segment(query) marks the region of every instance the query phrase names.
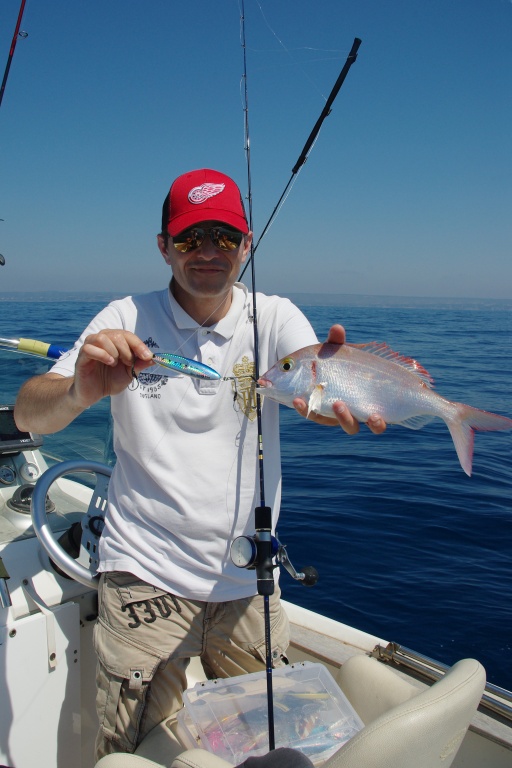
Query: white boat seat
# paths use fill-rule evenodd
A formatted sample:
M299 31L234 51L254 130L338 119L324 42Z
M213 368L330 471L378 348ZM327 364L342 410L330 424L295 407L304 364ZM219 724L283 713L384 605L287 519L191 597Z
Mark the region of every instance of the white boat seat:
M374 659L361 655L348 659L340 670L338 682L365 724L363 729L324 763L323 768L445 768L451 765L479 703L485 686L485 671L478 661L471 659L460 660L441 679L425 690L419 692L417 687L398 677L393 671ZM193 749L171 758L169 763L153 762L136 755L110 755L99 761L96 768L155 768L162 766L176 768L234 768L231 764L205 750ZM259 768L256 759L252 768ZM111 758L120 758L114 763Z
M448 768L454 759L480 702L485 686L485 670L479 662L473 659L463 659L452 666L441 679L428 688L419 692L416 686L398 677L392 670L376 660L365 656L353 656L345 663L339 673L338 682L365 724L364 728L325 763L323 768L351 768L363 765L368 768Z
M313 768L313 763L301 753L291 749L276 749L275 751L264 756L249 759L252 768ZM171 762L173 767L185 768L233 768L231 764L211 753L201 749L190 749ZM106 756L97 763L95 768L156 768L162 765L171 766L170 762L165 763L155 762L134 754L132 755L119 753Z
M336 681L366 726L370 723L389 710L418 695L426 687L421 684L407 678L393 671L386 665L362 653L349 658L340 668L336 677Z
M106 756L99 760L95 768L132 768L169 768L175 758L184 751L184 747L178 740L174 733L176 726L176 719L164 721L152 729L137 748L135 754L118 753Z
M116 753L101 758L96 764L96 768L156 768L162 764L134 754Z

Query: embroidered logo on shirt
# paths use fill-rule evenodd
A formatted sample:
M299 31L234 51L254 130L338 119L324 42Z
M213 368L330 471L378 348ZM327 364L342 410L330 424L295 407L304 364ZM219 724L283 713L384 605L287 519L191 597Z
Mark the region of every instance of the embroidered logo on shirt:
M231 382L236 401L244 414L251 422L256 418L256 391L254 378L255 372L255 364L249 360L248 356L244 356L241 362L234 365L232 370L236 380Z
M145 373L146 372L141 372L138 377L138 386L137 391L141 399L161 399L161 390L168 382L168 377Z
M192 188L188 194L188 200L194 204L199 204L204 202L208 199L221 193L225 189L225 184L203 183L202 185Z
M149 348L159 348L159 347L158 343L154 341L154 340L151 336L144 340L145 345Z
M137 389L140 397L146 399L160 399L161 396L160 389L168 383L168 377L163 374L155 373L150 373L143 371L138 374L138 385ZM159 344L150 336L144 342L148 348L152 349L159 348Z

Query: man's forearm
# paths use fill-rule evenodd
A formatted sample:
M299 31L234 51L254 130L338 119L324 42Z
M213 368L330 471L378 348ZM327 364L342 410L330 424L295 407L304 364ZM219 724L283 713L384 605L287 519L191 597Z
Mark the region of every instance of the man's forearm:
M85 408L77 404L74 396L73 379L50 373L31 378L21 388L16 401L14 415L17 426L20 430L34 432L41 434L50 434L63 429L77 417Z

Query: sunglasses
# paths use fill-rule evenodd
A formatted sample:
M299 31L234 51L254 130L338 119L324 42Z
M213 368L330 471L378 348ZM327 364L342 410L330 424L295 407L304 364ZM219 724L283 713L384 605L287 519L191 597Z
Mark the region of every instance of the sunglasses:
M185 230L172 238L174 247L181 253L187 253L200 247L207 236L210 238L214 246L224 251L233 251L238 249L245 234L237 230L221 226L216 226L209 229L205 229L198 227L193 227Z

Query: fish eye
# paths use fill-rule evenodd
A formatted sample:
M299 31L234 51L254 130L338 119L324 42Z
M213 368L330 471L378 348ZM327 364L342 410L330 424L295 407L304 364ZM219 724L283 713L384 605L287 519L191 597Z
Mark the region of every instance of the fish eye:
M281 370L287 372L291 370L295 367L295 363L293 359L291 358L285 358L280 365Z

